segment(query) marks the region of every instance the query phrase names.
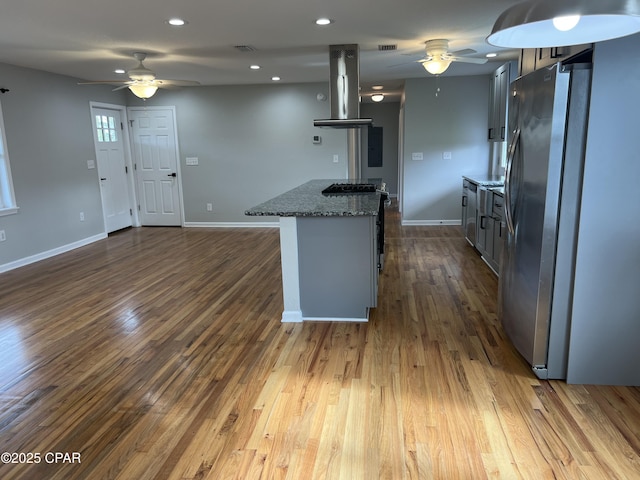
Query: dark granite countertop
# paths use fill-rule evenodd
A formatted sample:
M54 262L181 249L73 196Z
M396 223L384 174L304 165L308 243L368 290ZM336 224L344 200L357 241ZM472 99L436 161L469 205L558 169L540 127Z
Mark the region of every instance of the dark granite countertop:
M350 180L341 179L335 180L326 179L322 180L312 180L280 195L245 211L245 215L252 216L319 216L372 216L378 214L380 198L380 193L362 193L346 195L325 195L321 193L323 189L334 183L374 183L380 185L380 179L372 179Z

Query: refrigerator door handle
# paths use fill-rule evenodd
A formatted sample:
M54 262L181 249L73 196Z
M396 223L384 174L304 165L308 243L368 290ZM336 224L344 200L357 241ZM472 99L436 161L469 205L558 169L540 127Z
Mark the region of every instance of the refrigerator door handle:
M514 131L514 135L508 149L508 154L505 172L505 214L507 227L510 233L512 234L516 233L513 222L511 180L513 165L517 148L520 140L520 128L518 128Z

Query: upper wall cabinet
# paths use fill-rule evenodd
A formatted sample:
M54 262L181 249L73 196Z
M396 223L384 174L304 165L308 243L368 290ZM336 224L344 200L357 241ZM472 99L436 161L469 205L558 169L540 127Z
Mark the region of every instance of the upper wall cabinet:
M512 62L508 62L497 69L493 74L491 79L490 88L489 122L488 129L488 140L492 142L501 142L506 140L507 110L508 103L507 100L509 90L509 86L516 69Z
M521 50L519 66L519 75L521 76L544 67L552 65L558 62L563 61L592 48L594 44L582 44L573 46L561 47L552 47L533 49L525 49Z

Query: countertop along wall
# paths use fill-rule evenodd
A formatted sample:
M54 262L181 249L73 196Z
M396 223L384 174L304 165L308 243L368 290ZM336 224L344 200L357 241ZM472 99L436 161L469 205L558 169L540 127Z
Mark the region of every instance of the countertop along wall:
M490 174L490 147L487 136L490 76L477 76L410 79L405 82L403 176L403 224L461 224L461 203L462 175L475 175L486 176ZM423 160L413 160L413 153L422 154ZM451 159L444 159L444 152L451 152Z

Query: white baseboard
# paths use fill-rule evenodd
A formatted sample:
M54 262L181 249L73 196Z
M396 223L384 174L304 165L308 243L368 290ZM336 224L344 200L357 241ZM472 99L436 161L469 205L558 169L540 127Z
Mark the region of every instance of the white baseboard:
M302 312L299 310L295 311L283 311L281 321L283 323L299 323L303 321Z
M404 226L461 226L461 220L402 220L401 225Z
M24 266L76 249L106 238L107 238L107 233L101 233L96 235L65 245L43 252L8 263L0 265L0 273L12 270Z
M186 228L278 228L280 223L276 220L271 222L185 222L183 226Z

